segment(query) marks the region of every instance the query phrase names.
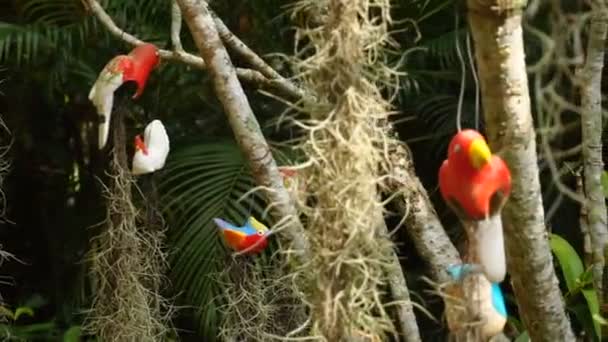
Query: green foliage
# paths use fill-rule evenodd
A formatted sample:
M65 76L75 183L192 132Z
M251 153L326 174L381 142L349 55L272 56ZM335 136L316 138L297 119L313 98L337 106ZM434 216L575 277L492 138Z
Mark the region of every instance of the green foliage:
M589 336L596 336L598 339L601 335L600 320L594 317L600 317L599 308L599 303L597 293L593 287L591 276L591 269L585 270L582 260L576 251L567 240L555 234L551 234L550 241L551 249L556 257L564 279L566 284L567 291L564 296L569 310L573 311L575 315Z
M207 341L215 340L220 319L218 309L221 304L222 289L215 278L224 268L227 252L222 246L217 228L211 219L219 217L239 225L251 214L264 222L262 214L264 209L259 193L254 193L247 199L241 199L254 185L253 179L238 147L229 141L218 143L201 143L189 144L172 152L166 166L160 183L161 197L164 211L169 219L169 243L174 252L170 257L171 269L170 276L176 290L183 293L182 301L197 308L194 316L197 322L197 327Z
M66 330L63 336L63 342L79 342L81 337L82 331L82 330L80 326L73 326Z
M514 342L529 342L530 340L529 336L527 332L528 331L525 331L519 335L515 340Z
M20 20L16 22L0 21L0 63L11 66L17 70L44 70L44 79L40 79L45 85L45 92L49 98L62 100L67 90L82 90L81 84L90 84L95 80L98 71L118 50L116 46L125 46L123 42L118 43L96 19L87 13L81 0L22 0L15 3L15 10ZM168 39L168 30L161 30L162 25L169 25L169 15L163 16L158 15L169 3L158 0L145 2L112 0L105 3L107 9L111 16L126 29L142 38L161 45Z
M409 134L418 134L407 138L413 141L424 141L424 149L437 159L441 160L451 137L456 131L456 120L463 67L465 76L465 86L461 114L462 127L478 127L483 130L483 115L480 108L476 118L475 101L475 85L470 59L467 54L466 35L468 29L465 25L465 12L455 9L455 2L450 0L425 0L408 2L397 7L398 14L415 20L416 30L413 23L403 29L406 33L397 35L403 48L409 49L407 54L397 57L403 61L403 75L400 80L403 85L399 101L403 112L412 114L424 130L415 129ZM458 43L462 60L458 57L457 44ZM459 17L458 21L459 28L455 28L457 14ZM421 35L417 37L416 31Z
M35 318L35 310L45 305L47 301L39 295L34 295L28 299L24 305L17 307L14 311L9 308L4 306L0 306L0 316L9 318L9 322L0 323L0 336L3 341L26 341L41 340L45 341L58 340L65 342L94 341L91 339L85 339L81 334L81 327L78 325L74 325L62 332L61 328L57 323L56 319L51 319L46 321L33 323L23 323L29 318Z

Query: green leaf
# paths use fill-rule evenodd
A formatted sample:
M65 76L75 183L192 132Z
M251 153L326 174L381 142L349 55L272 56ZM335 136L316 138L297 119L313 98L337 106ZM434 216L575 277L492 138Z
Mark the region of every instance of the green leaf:
M239 148L232 141L224 143L198 143L178 148L171 154L159 185L161 201L170 229L168 235L170 247L172 251L170 261L172 266L170 276L177 291L183 293L184 302L199 309L194 313L198 331L205 337L204 341L215 341L221 318L217 307L222 304L222 289L218 284L214 276L224 269L223 260L227 252L220 241L218 230L212 220L216 216L241 225L250 214L263 221L263 202L259 192L244 200L239 199L253 187L254 182Z
M525 331L517 337L514 341L515 342L529 342L530 340L529 336L527 331Z
M20 316L25 314L31 317L35 316L34 315L34 312L32 308L23 306L22 307L18 307L15 312L14 321L18 320Z
M518 318L514 316L510 315L508 315L507 320L508 323L511 324L516 331L519 332L523 331L525 328L524 326Z
M581 291L584 297L590 312L592 318L597 317L601 317L599 311L599 302L596 290L592 288L590 289L585 289ZM596 336L601 336L601 324L599 320L593 318L593 325Z
M8 308L4 306L0 305L0 316L6 316L10 318L11 320L15 320L15 317L13 311Z
M564 239L558 235L554 234L551 234L550 241L551 250L556 256L563 274L568 290L572 292L576 289L578 280L584 272L584 267L581 259L574 248Z
M551 234L550 242L552 251L556 255L569 292L572 296L580 290L585 300L587 309L590 316L584 315L580 312L581 309L575 305L570 308L575 312L581 324L589 326L589 323L594 315L599 315L599 303L595 289L585 289L585 287L590 284L589 270L585 271L582 261L575 249L563 238L555 234ZM599 337L601 333L601 328L598 321L593 320L593 332ZM590 330L588 333L592 333Z
M593 317L593 319L599 323L601 325L608 325L608 320L607 320L600 315L598 314L594 314Z
M79 326L72 326L64 333L63 338L63 342L78 342L80 341L81 331L81 327Z

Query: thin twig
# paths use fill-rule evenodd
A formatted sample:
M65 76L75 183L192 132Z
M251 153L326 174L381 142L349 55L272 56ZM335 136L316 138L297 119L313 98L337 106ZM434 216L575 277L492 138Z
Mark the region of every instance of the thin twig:
M593 264L592 254L591 239L589 234L587 206L581 204L580 209L579 222L582 235L583 239L583 259L586 265ZM576 192L582 196L584 196L584 192L583 179L581 169L575 173L576 181Z
M172 15L171 28L171 36L172 46L175 51L184 51L181 41L180 34L181 33L182 21L181 11L178 5L175 0L173 0L172 6L172 10L171 15Z
M236 68L236 72L239 78L261 88L275 89L295 99L301 98L302 92L296 87L284 78L278 79L269 79L260 72L252 69L242 68ZM97 0L86 0L91 11L108 30L111 34L129 44L136 46L146 43L118 27L109 15L105 11ZM172 61L180 62L199 69L206 69L205 61L202 58L182 50L177 49L173 51L163 49L159 49L159 54L162 59Z
M406 341L411 342L421 341L421 338L416 318L413 310L413 306L404 272L403 271L396 251L392 252L390 269L387 272L389 276L389 285L391 290L392 298L397 302L395 310L400 332L404 337ZM380 229L383 234L388 234L389 232L383 219Z
M236 52L264 76L269 79L280 84L291 92L303 98L305 95L303 91L282 76L269 65L234 34L229 29L219 17L215 13L211 11L217 29L219 34L226 46L230 48Z
M396 200L396 205L404 218L407 231L421 257L429 264L432 278L437 282L443 283L451 280L447 272L448 266L462 263L458 251L449 238L430 201L425 189L415 174L409 151L403 147L391 152L395 169L394 180L390 186L395 191L401 191L404 195Z

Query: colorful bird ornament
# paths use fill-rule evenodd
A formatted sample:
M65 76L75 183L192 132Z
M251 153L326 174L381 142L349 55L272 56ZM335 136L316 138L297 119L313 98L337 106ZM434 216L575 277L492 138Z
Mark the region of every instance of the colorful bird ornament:
M158 170L164 167L170 148L169 138L163 124L160 120L153 120L145 128L143 141L140 135L135 136L135 151L132 166L132 173L135 175L147 174Z
M450 330L457 333L462 329L472 325L468 324L472 319L481 321L476 330L481 335L479 340L486 340L502 332L507 320L507 314L506 307L502 291L498 283L491 283L483 274L478 266L470 264L451 265L447 270L453 281L450 290L452 297L446 300L446 316Z
M284 187L289 188L292 183L291 180L297 173L297 171L284 166L279 166L278 168L279 172L283 178Z
M115 57L106 64L91 89L88 98L95 106L100 117L98 143L100 149L104 148L107 142L109 134L109 127L114 98L114 92L123 84L130 81L134 81L137 85L137 89L132 98L135 99L141 96L150 73L159 63L159 55L158 50L154 44L143 44L136 47L127 55L120 55Z
M505 279L506 269L502 225L500 213L511 192L511 174L506 164L498 155L492 155L484 137L475 130L468 129L458 132L452 139L448 148L448 156L439 169L439 186L441 194L448 205L471 230L475 236L469 236L469 240L475 240L475 256L480 259L475 261L481 264L489 280L493 282L500 282Z
M456 213L470 220L478 220L486 218L491 215L493 211L499 210L509 196L511 188L511 174L506 164L498 155L492 155L484 137L478 132L471 129L459 131L452 139L449 145L448 156L440 168L439 175L439 181L441 194L449 205L454 206Z
M236 251L248 255L257 254L266 248L268 244L267 238L272 233L265 225L258 221L252 216L250 216L244 226L238 227L219 218L214 218L213 220L220 230L227 245Z

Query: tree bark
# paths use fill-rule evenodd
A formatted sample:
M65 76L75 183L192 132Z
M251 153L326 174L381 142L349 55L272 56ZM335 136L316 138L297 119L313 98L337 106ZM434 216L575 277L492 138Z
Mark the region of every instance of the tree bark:
M391 263L387 270L389 277L389 284L393 300L398 302L395 306L395 313L400 332L406 342L421 342L421 338L410 295L405 276L398 257L397 251L393 250ZM385 222L382 220L380 230L382 234L388 236L389 232Z
M584 192L586 200L585 206L588 232L591 240L593 263L593 273L594 285L598 293L598 298L603 298L602 275L605 262L604 257L604 249L608 240L607 215L604 195L601 182L601 176L603 171L602 148L602 119L601 88L605 41L608 29L608 13L605 5L594 5L590 25L586 61L582 73L581 91L582 109L581 115L582 141L582 151L584 167Z
M269 74L269 67L261 58L253 59L251 50L243 43L234 37L220 19L216 17L215 19L217 27L221 35L230 39L227 43L235 48L236 52L245 53L244 57L251 62L252 66L259 69L260 71L252 69L242 68L236 68L236 73L241 80L248 82L258 87L277 90L286 95L296 99L301 99L305 94L294 84L282 77L272 78L265 77L264 74ZM202 58L189 53L183 49L179 35L181 28L181 12L175 12L176 7L172 5L172 11L171 38L173 47L173 51L163 49L159 49L159 55L164 60L178 61L187 65L200 69L206 69L206 64ZM114 37L134 46L141 45L145 42L118 27L97 0L84 0L90 10ZM275 71L273 75L280 75Z
M267 199L272 207L271 212L277 222L283 222L289 219L289 226L284 231L284 235L291 242L296 254L305 262L309 250L308 243L303 232L303 227L297 216L297 212L284 185L275 161L237 76L235 69L217 31L215 23L206 2L199 0L176 0L182 11L183 20L187 23L194 40L212 76L216 93L223 106L238 143L248 161L257 184L264 187Z
M423 185L415 174L409 152L404 148L400 148L391 153L396 170L391 188L396 192L400 192L404 195L397 197L395 202L400 212L405 218L405 225L408 234L413 241L418 253L428 263L432 279L441 284L452 280L447 272L448 266L462 263L458 251L451 241L444 229L430 201Z
M535 134L532 120L521 23L521 10L526 1L468 0L468 16L475 44L475 53L478 66L488 139L492 149L501 153L512 173L513 186L510 198L503 210L507 262L520 313L532 341L573 341L574 337L564 307L555 272L545 226L537 162Z

